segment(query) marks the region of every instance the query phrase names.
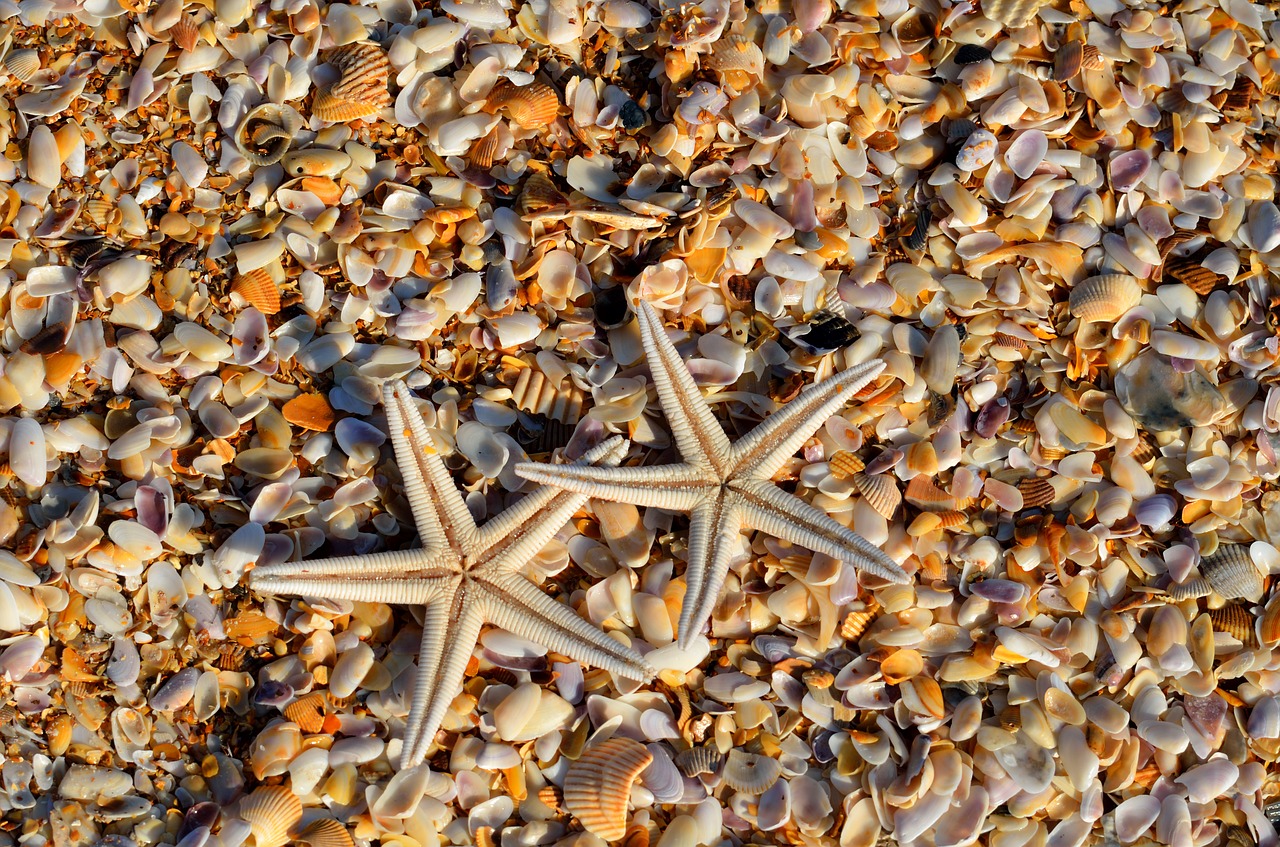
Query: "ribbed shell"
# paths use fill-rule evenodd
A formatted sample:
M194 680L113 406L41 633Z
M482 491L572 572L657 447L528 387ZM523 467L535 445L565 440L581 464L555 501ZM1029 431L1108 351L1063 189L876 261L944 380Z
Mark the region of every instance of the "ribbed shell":
M41 65L39 54L35 49L21 49L10 51L4 58L4 64L7 70L20 81L26 82L40 69Z
M301 802L287 786L269 786L260 788L241 801L240 815L249 825L257 847L282 847L290 838L290 831L301 819L303 811Z
M992 20L1012 28L1018 28L1028 24L1046 0L982 0L981 9L984 16Z
M279 286L268 268L260 268L237 276L231 287L232 291L244 298L247 302L265 315L274 315L280 311L281 303Z
M1216 286L1225 281L1224 277L1205 267L1200 261L1188 258L1166 260L1164 271L1166 277L1186 285L1197 293L1203 296L1211 293Z
M950 511L956 508L957 503L954 497L938 486L931 480L924 476L916 476L908 484L905 494L905 499L911 504L924 511Z
M371 43L348 44L328 52L325 57L327 62L340 71L341 77L329 90L332 96L339 99L370 105L376 111L389 106L392 102L388 89L388 82L391 71L391 65L386 53L376 45Z
M861 637L868 627L879 615L881 607L878 601L871 597L863 609L849 612L842 623L840 630L840 635L845 641L855 642Z
M717 42L704 60L706 67L711 70L722 73L736 71L760 77L764 69L764 56L759 46L745 36L735 35Z
M324 724L326 700L325 691L314 691L296 699L285 707L283 711L288 719L298 724L302 731L309 734L320 732Z
M713 747L694 747L679 753L675 756L675 763L684 775L688 777L717 773L724 764L725 756Z
M563 788L565 809L582 823L585 829L609 841L619 840L626 834L627 812L632 785L652 760L652 754L640 743L627 738L613 737L588 749L568 768Z
M321 120L332 123L343 123L372 116L378 113L382 107L371 101L350 100L336 96L331 89L322 89L316 94L312 108L312 114Z
M1208 611L1214 630L1232 635L1246 646L1251 646L1255 643L1254 617L1244 605L1235 604Z
M1072 289L1069 298L1070 313L1084 322L1113 322L1137 305L1142 296L1142 290L1135 277L1122 274L1108 274L1088 278Z
M902 495L894 478L887 474L878 474L872 475L860 472L853 476L854 486L874 510L887 519L891 519L901 503Z
M1057 496L1056 489L1049 480L1037 477L1028 477L1019 481L1016 486L1022 494L1024 508L1032 508L1045 505L1052 502Z
M856 454L848 451L838 451L829 459L829 464L832 475L840 479L850 479L865 469L865 464Z
M346 826L334 819L327 818L314 821L299 833L295 840L310 847L354 847L354 842Z
M562 207L568 205L568 199L554 184L546 174L539 172L535 172L527 179L522 187L517 203L518 211L523 215L534 213L547 209Z
M748 753L738 749L732 749L729 753L725 762L722 777L724 783L734 790L744 793L758 795L766 791L776 783L783 769L779 761L760 755Z
M168 32L174 44L185 51L193 51L197 45L200 37L199 28L193 16L184 13L170 28Z
M490 168L495 160L500 141L498 128L495 126L492 130L473 144L469 154L471 164L483 170Z
M513 121L522 128L533 129L545 127L554 121L557 116L560 104L556 91L548 85L538 82L534 82L524 86L517 86L506 79L502 79L495 85L486 101L485 110L491 113L504 108Z
M1053 76L1056 81L1067 81L1075 77L1081 69L1083 57L1083 42L1076 40L1071 40L1061 45L1054 55Z
M1199 566L1203 577L1169 588L1169 596L1176 602L1203 597L1213 591L1227 599L1244 599L1254 602L1260 599L1264 588L1262 576L1252 561L1247 544L1224 544L1211 556L1205 558Z

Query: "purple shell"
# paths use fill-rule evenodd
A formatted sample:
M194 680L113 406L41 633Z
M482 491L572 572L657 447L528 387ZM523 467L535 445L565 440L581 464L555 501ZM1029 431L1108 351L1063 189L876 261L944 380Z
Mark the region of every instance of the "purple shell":
M1152 161L1150 154L1140 149L1135 149L1119 154L1110 161L1110 175L1113 188L1119 192L1127 192L1135 188L1147 173Z

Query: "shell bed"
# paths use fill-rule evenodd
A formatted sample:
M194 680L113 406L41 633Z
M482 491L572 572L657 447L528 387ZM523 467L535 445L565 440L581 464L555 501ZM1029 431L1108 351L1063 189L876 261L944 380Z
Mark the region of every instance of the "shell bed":
M1219 847L1276 847L1280 805L1280 494L1280 206L1280 27L1276 4L1229 0L398 0L0 0L0 847L604 847ZM678 632L691 546L687 514L586 499L521 576L657 674L638 683L486 625L422 764L400 769L424 623L420 607L263 594L249 589L254 568L415 548L415 527L382 409L383 385L404 380L467 507L480 525L538 490L515 467L576 459L616 435L628 439L623 468L680 462L635 316L648 302L731 443L826 379L877 359L886 365L762 484L855 530L910 577L894 583L761 531L742 535L705 632Z

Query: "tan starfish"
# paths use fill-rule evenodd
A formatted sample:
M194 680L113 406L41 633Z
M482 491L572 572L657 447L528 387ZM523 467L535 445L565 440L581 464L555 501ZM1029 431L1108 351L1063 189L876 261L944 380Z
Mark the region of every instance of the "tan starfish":
M888 581L907 582L910 577L885 553L819 509L778 487L770 479L821 425L885 367L881 360L861 364L804 389L798 397L731 445L651 306L642 300L636 311L651 373L683 462L678 464L642 467L577 467L527 463L517 465L516 474L540 484L552 485L597 499L624 502L690 514L690 524L685 593L677 634L680 647L687 647L709 620L740 542L742 528L755 529L851 563Z
M416 684L401 753L402 768L423 762L448 707L460 689L469 660L484 623L492 623L563 654L628 678L648 679L655 673L638 653L609 636L545 593L520 572L587 499L586 495L545 488L532 493L479 528L437 452L431 436L405 385L398 381L384 387L384 401L390 434L421 543L421 549L270 565L251 571L250 586L261 592L333 599L424 606L423 627ZM586 454L584 461L616 464L626 450L623 439L611 439Z

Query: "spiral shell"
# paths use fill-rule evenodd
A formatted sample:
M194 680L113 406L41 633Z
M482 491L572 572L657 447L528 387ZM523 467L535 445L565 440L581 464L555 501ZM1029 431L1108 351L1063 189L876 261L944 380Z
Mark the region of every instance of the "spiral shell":
M1071 314L1085 322L1114 322L1140 302L1143 292L1135 277L1123 274L1106 274L1085 279L1071 291L1068 303Z
M524 86L517 86L504 78L495 85L486 101L485 110L492 114L503 108L516 124L525 129L535 129L545 127L554 121L557 116L560 104L556 91L548 85L538 82L534 82Z
M255 847L282 847L290 838L290 831L302 818L302 806L300 800L286 786L269 786L260 788L241 801L240 817L248 823L255 840Z
M257 166L269 166L281 160L304 125L301 115L294 108L271 103L264 103L251 110L236 129L234 139L237 147L249 162Z
M626 833L627 815L631 786L652 760L652 754L640 743L627 738L613 737L588 749L568 768L563 788L565 809L580 821L588 831L608 841L620 840Z
M729 753L724 764L722 780L725 784L736 791L748 794L762 794L776 783L782 771L782 766L778 761L761 755L749 753L734 748Z

